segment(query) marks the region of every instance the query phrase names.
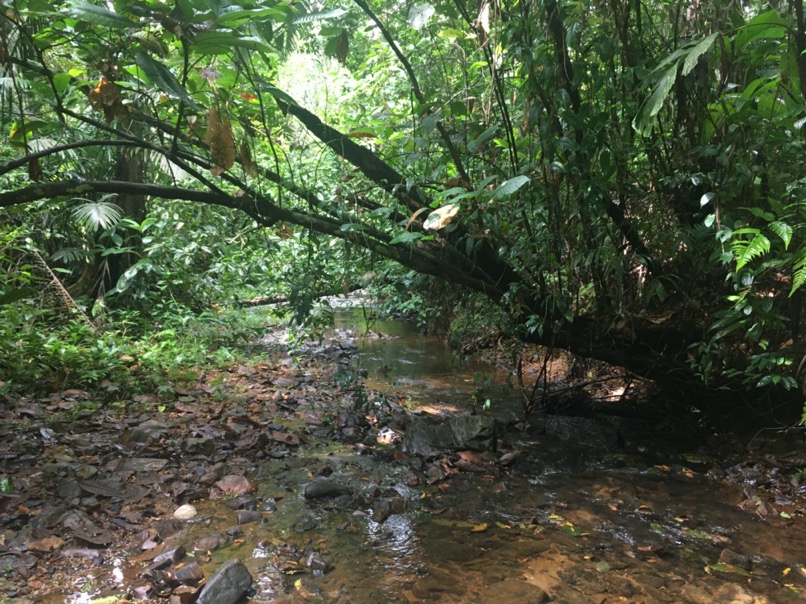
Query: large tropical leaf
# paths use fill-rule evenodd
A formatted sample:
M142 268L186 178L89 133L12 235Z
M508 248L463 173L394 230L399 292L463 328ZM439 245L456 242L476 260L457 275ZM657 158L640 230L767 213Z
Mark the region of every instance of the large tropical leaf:
M188 92L168 67L162 63L154 59L146 53L138 52L135 57L135 61L138 66L158 88L170 96L179 99L194 109L198 106Z
M519 175L508 180L503 183L493 191L492 198L495 200L499 200L509 196L518 190L523 186L529 182L530 178L524 175Z
M657 115L673 86L675 81L678 67L678 62L674 62L662 75L656 84L651 95L642 105L638 113L633 121L633 126L640 134L644 135L648 134L651 129L653 119Z
M340 8L304 14L294 18L291 22L296 25L323 20L329 20L338 18L347 14L347 10Z
M85 22L116 29L123 29L138 28L142 26L129 18L112 11L106 8L85 2L74 2L65 12L70 16Z
M208 31L204 32L200 32L194 37L193 47L195 51L201 54L207 54L218 55L231 53L235 47L251 50L268 52L272 50L264 41L259 38L252 36L242 37L231 31Z

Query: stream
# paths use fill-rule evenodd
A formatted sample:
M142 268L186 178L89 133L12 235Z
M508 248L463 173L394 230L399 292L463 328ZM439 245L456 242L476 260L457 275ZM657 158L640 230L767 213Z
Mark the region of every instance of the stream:
M302 442L292 457L267 457L245 474L254 485L263 521L242 524L234 531L236 512L225 498L194 502L198 515L171 538L187 544L216 535L235 534L235 538L197 558L208 576L227 560L241 559L255 580L253 602L367 604L380 602L519 603L559 602L573 604L680 602L770 603L803 601L806 590L806 533L803 500L789 499L764 486L765 469L748 463L729 470L727 460L715 458L707 442L637 420L551 416L533 417L531 425L518 424L519 399L506 372L479 362L459 362L441 340L421 335L414 325L403 321L370 321L354 310L337 310L331 341L356 352L339 363L365 377L363 385L419 415L449 416L476 411L495 417L501 427L496 451L456 451L424 457L402 453L399 447L380 448L344 443ZM344 485L346 490L333 497L305 497L310 483ZM37 600L43 602L87 603L97 596L84 586L73 595ZM125 568L117 578L124 585L128 579ZM726 478L744 472L744 482ZM395 429L385 429L394 442ZM383 405L383 397L370 404Z

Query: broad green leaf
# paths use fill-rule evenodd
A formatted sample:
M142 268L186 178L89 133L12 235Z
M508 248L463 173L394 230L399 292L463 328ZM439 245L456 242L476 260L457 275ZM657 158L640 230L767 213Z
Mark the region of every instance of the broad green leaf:
M54 86L58 94L63 94L67 89L72 79L68 73L61 72L54 74L53 79Z
M391 240L389 244L406 243L412 243L424 237L423 233L410 231L405 231Z
M336 19L349 13L346 9L338 8L334 9L328 10L305 14L294 18L291 23L294 25L303 24L318 21Z
M283 91L276 87L271 85L260 86L259 91L263 92L267 92L273 96L276 100L288 105L294 106L298 106L298 103L289 95Z
M423 224L423 229L438 230L443 228L449 224L459 212L460 208L459 204L447 204L431 212L431 213Z
M504 198L514 193L530 181L529 177L523 175L519 175L508 180L503 183L492 192L492 199L499 200Z
M210 31L206 32L200 32L194 37L193 46L194 50L202 54L229 54L235 47L268 52L272 49L259 38L253 36L247 37L242 37L233 32L227 31Z
M0 306L10 304L21 299L33 297L37 293L35 289L31 288L12 288L5 291L0 297Z
M498 127L495 125L491 126L475 139L470 141L468 144L468 150L473 153L488 139L494 135L497 131Z
M710 49L719 33L717 32L710 35L692 47L686 54L681 71L682 76L688 75L696 65L700 57Z
M158 88L170 96L181 100L194 109L198 107L195 102L170 69L165 65L142 52L138 52L135 57L135 61L138 66Z
M745 569L737 566L725 563L716 563L718 564L713 564L706 567L706 571L710 574L712 572L717 572L738 575L744 577L752 577L751 573Z
M633 126L638 133L643 135L647 135L651 129L652 120L657 115L673 86L676 79L678 64L676 61L664 73L654 88L653 92L641 107L636 117L633 121Z
M21 145L31 141L32 136L36 131L48 126L48 123L42 120L29 119L22 122L16 121L12 123L9 133L9 139L12 143Z
M85 2L76 2L64 12L69 15L79 20L115 29L122 29L139 28L141 25L124 16L110 10L106 8Z
M285 22L286 13L278 8L244 9L238 6L233 6L221 12L216 21L217 27L233 28L237 28L242 26L250 21L269 19L280 22Z
M439 121L438 117L434 115L429 115L423 119L421 123L421 127L424 133L428 134L432 132L436 127Z
M743 50L746 45L756 40L768 38L780 38L786 35L788 25L786 21L782 19L774 9L760 14L753 18L737 32L733 39L734 51L738 53Z

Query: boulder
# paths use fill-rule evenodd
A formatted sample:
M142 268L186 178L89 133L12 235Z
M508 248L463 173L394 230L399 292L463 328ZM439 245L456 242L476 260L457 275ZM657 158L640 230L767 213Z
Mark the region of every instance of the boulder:
M245 566L238 560L230 560L222 565L203 588L195 604L236 604L244 599L252 584L253 578Z
M489 450L495 448L495 420L491 417L475 415L458 415L449 417L438 423L428 418L414 418L407 427L402 447L405 452L422 455L430 455L441 449L460 450Z

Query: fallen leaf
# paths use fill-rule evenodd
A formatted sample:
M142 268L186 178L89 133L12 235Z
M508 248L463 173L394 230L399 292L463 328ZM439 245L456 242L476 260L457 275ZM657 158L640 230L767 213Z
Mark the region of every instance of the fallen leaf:
M28 543L28 550L39 552L49 552L62 546L64 542L63 540L56 536L50 536Z

